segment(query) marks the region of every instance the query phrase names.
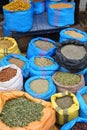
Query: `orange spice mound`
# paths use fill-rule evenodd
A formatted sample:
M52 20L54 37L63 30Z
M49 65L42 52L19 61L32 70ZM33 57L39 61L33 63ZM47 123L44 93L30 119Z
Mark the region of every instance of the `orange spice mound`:
M56 4L52 4L51 3L50 8L58 9L65 8L72 8L72 5L71 4L63 3L60 3Z

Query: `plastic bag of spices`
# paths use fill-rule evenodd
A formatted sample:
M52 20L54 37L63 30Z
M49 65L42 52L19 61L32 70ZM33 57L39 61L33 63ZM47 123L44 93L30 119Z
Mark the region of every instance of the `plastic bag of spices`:
M87 119L85 118L78 117L74 119L67 123L62 126L60 130L78 130L82 129L83 130L87 130Z
M87 33L78 29L74 28L67 28L65 29L60 31L60 35L59 42L63 42L70 39L77 40L84 43L87 43Z
M10 31L25 32L29 31L32 27L33 23L33 10L32 5L28 3L21 0L16 0L18 1L13 1L8 4L4 6L3 5L3 9L4 19L5 17L4 23L8 30Z
M79 111L79 105L78 101L76 97L73 93L66 91L65 92L57 93L53 95L52 94L51 101L52 105L56 112L56 123L62 125L77 117L78 117Z
M12 53L16 54L20 54L20 51L18 47L17 43L14 38L8 37L1 37L0 40L0 59L1 59L5 56Z
M8 65L3 67L0 67L0 91L4 91L19 90L23 90L23 77L21 71L21 69L15 65L13 64Z
M48 23L52 26L59 26L60 27L74 24L74 17L75 3L74 2L70 2L66 3L61 2L59 3L49 4L48 11L47 9L48 17Z
M33 56L53 56L55 54L56 48L56 42L48 38L38 37L36 38L34 38L29 42L27 52L27 58L31 58Z
M56 87L53 82L51 77L49 76L32 76L34 77L30 77L25 83L24 87L25 91L31 95L36 98L39 98L45 100L50 100L50 97L54 94L56 93Z
M24 56L20 54L10 54L2 58L1 63L0 61L0 66L5 66L10 64L14 64L18 66L22 71L22 74L24 78L30 77L29 76L29 70L30 72L29 67L29 60Z
M53 74L52 78L54 82L57 87L57 90L58 92L69 91L73 93L75 93L81 88L85 85L84 75L83 77L83 75L73 74L74 73L61 72L57 71L57 72Z
M58 70L59 66L55 61L54 59L48 56L33 56L35 57L31 57L29 61L30 69L30 76L37 76L35 75L40 76L46 76L53 75L55 72L56 71Z
M81 41L73 40L68 40L66 41L61 43L57 45L56 53L55 58L57 63L58 61L58 64L62 67L63 67L71 72L76 73L80 71L81 71L87 67L87 45L80 42Z
M87 86L85 86L79 90L76 94L76 96L78 100L80 108L80 113L79 111L80 117L87 118Z
M8 129L9 130L37 130L56 130L58 129L54 126L55 124L56 119L55 115L55 111L52 106L50 102L47 102L43 100L34 98L28 94L24 92L20 91L10 91L10 92L3 93L5 92L0 92L0 98L1 102L0 103L0 116L1 114L0 119L0 129L4 130ZM4 115L3 115L3 111L6 114ZM14 104L16 105L11 105ZM15 112L15 116L14 114ZM27 117L27 121L26 119ZM4 123L3 121L4 119ZM10 119L10 123L9 121ZM6 106L8 107L5 107ZM19 109L16 109L17 108Z

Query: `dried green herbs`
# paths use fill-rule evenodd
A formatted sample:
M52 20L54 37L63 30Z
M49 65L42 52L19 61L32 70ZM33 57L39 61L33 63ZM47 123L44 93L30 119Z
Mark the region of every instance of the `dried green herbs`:
M87 94L83 94L82 96L86 104L87 104Z
M73 101L72 97L68 96L63 96L65 97L56 98L56 102L57 104L60 108L65 109L69 108L73 103Z
M48 90L48 86L49 84L48 80L42 79L35 79L37 80L33 80L30 84L30 87L35 93L40 94L44 93Z
M44 107L42 104L33 102L28 100L27 98L23 97L17 97L19 98L9 100L6 102L0 115L0 119L8 126L13 127L18 127L16 126L22 127L26 126L31 122L35 121L40 120L42 115L42 111Z
M67 86L71 86L77 84L81 81L81 77L78 75L70 73L58 72L54 75L54 79L57 80L55 81L63 85Z

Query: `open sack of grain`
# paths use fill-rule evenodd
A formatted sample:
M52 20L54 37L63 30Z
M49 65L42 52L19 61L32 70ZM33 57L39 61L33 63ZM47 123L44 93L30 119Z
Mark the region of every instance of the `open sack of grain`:
M55 115L55 111L52 106L51 103L47 102L43 100L33 98L33 97L26 93L21 91L13 91L9 92L0 92L0 101L1 99L0 106L0 130L7 130L5 129L12 130L44 130L58 130L54 127L56 119Z
M61 43L57 45L56 54L55 56L56 62L61 66L60 69L61 72L61 67L62 67L70 71L71 72L76 73L81 71L87 68L87 45L80 42L81 41L73 40L68 40L66 41Z
M60 92L66 91L66 90L71 92L74 93L75 93L81 88L85 85L85 83L83 75L79 75L71 73L63 72L58 72L57 70L57 72L53 74L52 78L54 82L57 87L57 91Z
M78 117L74 119L67 123L62 126L60 130L87 130L87 119L85 118Z
M2 60L0 62L0 66L5 66L10 64L14 64L19 67L22 71L23 78L25 78L29 77L29 60L24 56L20 54L10 54L2 58Z
M74 28L66 28L68 29L64 29L60 31L60 35L59 42L62 42L70 39L77 40L84 43L87 43L87 33L78 29Z
M53 75L54 74L57 69L58 71L59 66L55 61L54 59L48 56L34 56L32 57L31 57L29 61L30 69L30 76L36 76L34 75L41 76L46 76Z
M4 7L3 5L4 20L4 24L7 28L8 31L13 31L24 32L28 31L32 28L33 20L33 12L32 5L28 3L21 0L15 0L17 1L13 1L8 4L7 3Z
M48 11L47 9L48 17L48 23L52 26L57 26L61 27L62 26L70 25L74 24L74 18L75 4L74 2L62 3L64 2L58 2L60 3L49 4Z
M79 105L78 101L76 97L73 93L66 91L65 92L57 93L53 95L52 94L51 101L52 105L54 108L56 112L56 123L62 125L77 117L78 117L79 111Z
M25 91L31 95L36 98L39 98L45 100L50 100L50 97L54 94L56 93L56 87L53 82L51 76L32 76L34 77L30 77L25 83L24 87Z
M22 75L21 70L20 68L13 64L8 65L3 67L0 67L0 91L4 91L19 90L23 90L23 79Z
M29 42L27 50L27 57L30 58L33 56L51 56L55 55L56 47L56 42L48 38L38 37L36 38L34 38Z
M87 86L85 86L79 90L76 94L77 99L78 99L80 110L79 114L81 114L79 116L83 118L87 118Z
M16 54L20 54L20 51L18 47L17 43L14 38L8 37L1 37L0 40L0 59L1 59L5 56L12 53Z

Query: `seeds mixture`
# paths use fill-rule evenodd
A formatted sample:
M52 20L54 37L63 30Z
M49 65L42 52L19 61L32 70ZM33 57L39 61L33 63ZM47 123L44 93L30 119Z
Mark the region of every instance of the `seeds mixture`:
M37 40L39 41L35 41L35 45L39 48L43 50L48 50L54 47L54 45L50 42L43 41L41 40Z
M16 65L20 68L22 68L23 67L25 63L21 60L17 58L12 58L8 60L11 64L15 64Z
M42 111L44 107L42 104L33 102L28 100L27 98L23 97L17 97L19 98L9 100L6 102L3 108L1 113L0 114L0 118L7 126L14 127L18 127L16 126L22 127L26 126L30 123L34 121L38 121L40 120L42 115L43 115Z
M30 84L30 87L35 93L40 94L44 93L48 90L48 86L49 84L48 80L42 79L35 79L37 80L33 80Z
M77 32L73 30L69 30L71 31L65 31L65 34L67 34L75 38L84 38L84 34L83 36L82 34Z
M49 66L53 65L53 62L47 58L40 57L42 58L35 58L35 64L41 67Z
M56 98L56 102L59 107L63 109L67 109L67 108L71 107L72 103L73 105L73 101L72 97L68 96L63 96L65 97Z
M83 46L73 45L66 45L61 48L61 52L66 58L71 59L79 60L83 58L85 56L86 52L85 48Z
M63 3L60 3L56 4L52 4L51 3L50 8L58 9L65 8L72 8L72 5L71 4Z
M7 4L3 7L7 10L12 11L21 11L26 10L30 8L30 4L24 1L20 0L15 0L17 1L13 1L8 4Z
M87 123L82 122L78 122L70 129L73 130L87 130Z
M10 40L5 38L6 39L2 38L0 40L0 49L4 49L7 48L7 49L11 47L12 45L13 47L13 44Z
M9 68L6 68L0 71L0 82L4 82L10 80L11 79L16 75L17 71L16 69L8 67Z
M83 94L82 96L86 104L87 104L87 94Z
M58 72L54 75L53 79L54 77L55 81L63 85L68 86L72 86L77 84L81 81L81 77L78 75L70 73Z

